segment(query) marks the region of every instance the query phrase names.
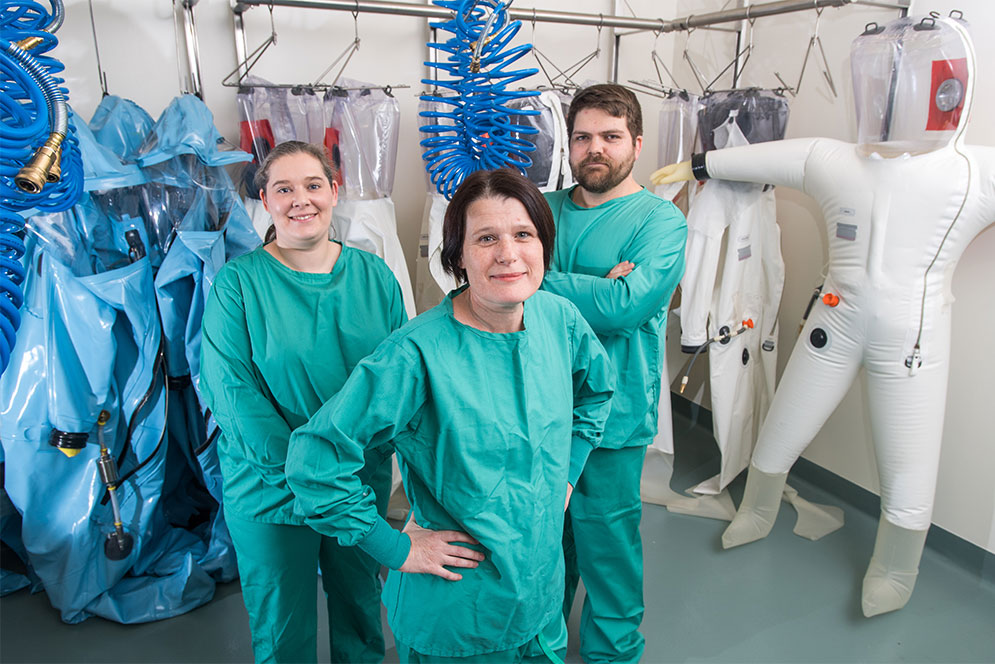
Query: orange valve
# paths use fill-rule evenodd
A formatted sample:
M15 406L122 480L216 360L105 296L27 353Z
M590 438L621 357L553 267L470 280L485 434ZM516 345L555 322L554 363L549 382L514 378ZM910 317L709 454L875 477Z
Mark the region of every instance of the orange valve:
M824 304L831 307L835 307L839 304L840 300L839 296L832 293L827 293L823 295L822 300Z
M743 325L745 328L752 329L754 328L754 322L752 318L743 321Z

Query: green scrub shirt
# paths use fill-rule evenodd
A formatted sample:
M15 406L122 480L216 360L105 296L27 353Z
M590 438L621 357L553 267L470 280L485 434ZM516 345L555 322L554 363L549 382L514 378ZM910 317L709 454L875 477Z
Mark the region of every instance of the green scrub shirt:
M225 510L249 521L302 525L305 519L294 511L294 496L287 484L284 470L291 431L303 424L340 389L355 366L406 319L400 287L386 264L374 255L344 246L332 272L323 274L292 271L262 248L226 264L217 276L208 299L203 320L203 344L200 390L222 431L218 446L224 484Z
M612 449L648 445L656 435L667 307L683 272L687 231L686 220L676 206L644 189L591 208L580 207L570 199L571 188L545 194L553 213L556 226L556 238L551 267L544 280L542 289L565 297L575 304L601 340L614 366L617 384L610 417L605 427L603 448ZM612 268L623 260L634 262L635 268L628 276L615 279L604 278Z
M453 583L434 575L390 573L383 595L395 639L420 653L447 657L466 656L516 648L533 638L561 611L564 567L561 544L566 484L576 482L590 451L599 445L613 387L612 371L601 344L574 306L553 294L538 292L524 303L524 331L506 334L489 333L461 324L453 316L452 293L436 307L407 324L358 365L340 393L293 435L286 473L310 526L320 533L337 536L342 544L355 544L394 570L404 564L411 540L378 517L369 491L354 474L364 465L364 449L391 443L396 451L415 520L426 529L464 531L480 541L487 558L475 569L460 569L463 579Z

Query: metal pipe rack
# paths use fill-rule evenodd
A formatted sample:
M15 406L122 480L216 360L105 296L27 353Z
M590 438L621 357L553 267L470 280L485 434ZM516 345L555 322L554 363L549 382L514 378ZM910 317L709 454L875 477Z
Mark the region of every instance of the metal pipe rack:
M782 14L833 7L837 8L852 4L898 9L904 12L908 10L911 0L895 0L891 2L876 0L776 0L714 12L690 15L676 19L626 17L547 10L509 8L510 18L530 22L544 22L630 30L634 32L614 35L610 60L613 80L617 80L619 37L636 32L651 31L658 33L682 31L713 26L724 23L742 22ZM230 0L234 15L235 43L239 63L245 63L246 44L242 14L253 7L287 7L345 11L356 14L367 13L407 16L444 20L450 17L451 12L445 8L429 5L379 0ZM731 30L742 35L742 28Z
M829 7L842 7L856 0L779 0L715 12L691 15L673 20L612 16L548 10L510 8L508 12L511 18L524 21L556 23L649 31L670 32L787 13ZM401 2L389 2L381 0L233 0L232 11L238 14L253 6L310 8L365 13L376 13L420 17L432 19L448 19L452 12L441 7Z

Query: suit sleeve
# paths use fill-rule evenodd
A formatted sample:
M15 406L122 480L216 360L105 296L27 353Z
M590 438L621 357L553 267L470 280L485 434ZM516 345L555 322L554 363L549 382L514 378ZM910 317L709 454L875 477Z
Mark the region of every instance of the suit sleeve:
M271 401L269 392L251 360L252 354L243 298L236 279L225 278L222 273L210 292L203 317L202 330L202 362L200 383L206 404L211 410L233 455L239 455L256 469L263 481L272 486L287 489L284 468L291 428Z
M322 535L337 537L344 546L358 546L376 560L392 569L398 569L404 562L411 547L408 536L392 528L376 511L375 496L371 488L363 485L357 475L365 464L365 450L390 444L405 429L425 401L425 379L420 360L389 337L368 357L358 364L340 391L317 411L308 423L297 429L291 437L287 465L287 479L308 525Z
M817 142L825 139L809 138L774 141L706 152L706 170L710 178L730 180L787 187L804 191L805 164Z

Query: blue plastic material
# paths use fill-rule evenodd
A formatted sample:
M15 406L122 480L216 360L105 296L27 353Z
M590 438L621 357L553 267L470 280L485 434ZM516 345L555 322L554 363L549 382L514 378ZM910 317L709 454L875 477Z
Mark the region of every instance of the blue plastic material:
M194 95L186 94L174 99L161 115L139 151L139 164L144 167L157 164L177 156L190 154L195 155L202 164L210 166L222 166L252 160L252 155L241 150L221 151L218 146L223 143L223 138L214 125L213 116L204 103Z
M123 164L121 158L108 148L100 144L88 126L76 119L76 133L80 148L84 172L84 191L105 190L138 185L146 182L146 176L136 164Z
M102 99L90 121L89 127L100 144L108 148L124 161L133 162L137 160L139 148L154 126L154 121L146 111L130 100L108 94Z
M41 589L40 581L30 565L29 559L21 538L21 517L11 502L5 490L0 487L0 540L5 548L3 559L3 566L0 570L0 596L3 596L29 586L33 592ZM2 468L2 448L0 448L0 468Z
M23 327L8 371L0 380L0 427L9 497L22 520L21 536L27 559L65 622L79 622L94 614L127 624L173 617L211 600L216 582L232 580L237 572L233 547L223 518L221 484L212 419L202 411L196 390L199 373L200 320L207 292L224 261L256 247L260 242L225 170L200 161L198 153L182 150L142 172L145 184L104 189L96 187L132 184L120 174L134 171L85 131L83 145L103 160L88 159L88 192L67 212L34 216L28 222ZM117 489L125 532L133 538L134 549L121 561L105 554L105 539L114 529L111 503L98 471L97 418L103 409L111 415L102 433L121 474ZM82 450L71 459L49 443L56 429L87 437ZM116 116L122 129L137 115L132 110ZM212 125L205 135L210 143L218 132Z
M155 286L165 339L165 351L172 386L169 423L170 448L190 472L170 490L175 518L202 513L207 506L209 515L203 527L209 531L202 535L209 544L209 551L203 559L204 567L221 580L232 580L237 574L234 551L221 508L221 477L216 444L216 425L211 421L206 424L199 399L201 324L206 299L215 276L227 260L258 246L259 240L241 203L236 197L227 176L222 171L215 174L214 182L227 181L228 188L202 189L176 229L176 234L156 275ZM198 495L198 491L207 491L210 497Z
M177 615L211 600L215 582L195 561L207 547L194 533L169 526L160 497L165 471L166 446L160 444L165 432L166 389L161 367L159 322L155 310L151 267L147 258L104 272L80 274L41 251L33 260L39 271L31 273L33 280L22 333L9 371L0 379L0 426L7 468L6 488L23 519L21 536L49 597L66 622L78 622L93 614L122 622L142 622ZM105 440L123 475L141 466L118 490L125 531L134 537L134 549L124 560L112 561L104 553L104 538L114 529L112 511L97 468L96 421L102 408L111 413L105 429ZM90 442L72 459L48 444L52 429L89 434Z
M424 62L426 66L441 70L439 79L423 79L423 83L449 90L451 95L422 95L421 100L452 108L447 111L424 111L419 114L434 123L422 126L420 131L432 135L420 142L430 181L448 200L468 174L478 170L511 167L523 174L532 163L527 153L534 151L536 146L520 136L538 133L534 127L511 122L511 115L538 115L539 111L508 108L510 100L539 95L539 91L509 90L508 86L537 73L538 69L508 70L510 66L531 51L531 44L506 48L521 28L521 21L509 21L507 10L510 2L495 0L434 0L434 4L454 11L451 20L430 25L453 34L446 42L428 44L446 55L444 63Z

